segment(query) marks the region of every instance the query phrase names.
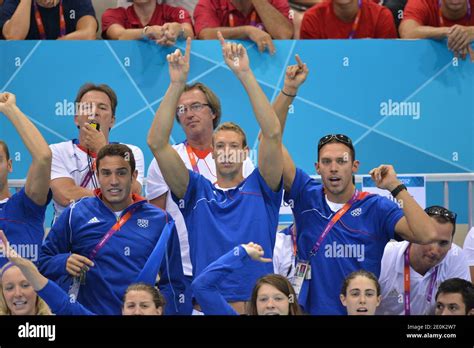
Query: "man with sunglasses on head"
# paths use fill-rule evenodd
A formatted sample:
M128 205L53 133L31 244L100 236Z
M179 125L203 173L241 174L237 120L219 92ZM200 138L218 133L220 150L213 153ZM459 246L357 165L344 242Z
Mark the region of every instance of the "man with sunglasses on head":
M389 190L402 208L387 198L357 191L352 177L358 171L359 163L356 159L354 147L350 138L342 134L329 134L320 139L318 145L318 160L315 167L322 180L322 185L296 166L287 150L283 145L284 170L283 174L286 203L292 208L295 223L296 245L296 270L292 282L299 295L298 299L305 312L318 315L333 314L343 315L347 313L338 296L342 282L349 273L364 268L379 277L383 251L386 244L396 233L404 239L421 244L428 244L438 239L438 233L433 222L407 191L405 186L398 180L394 168L390 165L382 165L369 171L378 188ZM289 106L295 97L303 79L291 91L283 90L273 106L284 131ZM299 64L295 73L298 77L304 69L304 64Z
M432 218L440 238L435 242L424 245L405 241L388 243L383 254L381 274L379 280L382 290L382 300L376 314L391 315L435 315L436 302L435 295L439 286L444 280L452 278L460 278L470 281L469 267L465 256L460 247L452 243L456 227L456 214L440 206L432 206L425 209L426 213Z

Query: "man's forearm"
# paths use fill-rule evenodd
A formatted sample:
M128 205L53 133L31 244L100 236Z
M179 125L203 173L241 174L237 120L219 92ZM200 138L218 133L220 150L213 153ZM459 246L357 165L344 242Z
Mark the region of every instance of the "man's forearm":
M43 289L46 285L49 280L43 276L32 262L28 260L23 260L18 266L25 277L31 284L35 291L39 291Z
M23 40L27 37L30 27L30 20L32 0L22 0L19 4L12 17L5 24L3 28L3 36L8 40Z
M253 5L257 12L265 27L265 30L271 35L273 39L291 39L293 36L293 26L289 19L285 16L266 0L253 0Z
M449 32L449 27L441 27L419 26L407 28L404 27L403 21L400 27L400 34L403 39L442 39L446 38Z
M58 38L58 40L95 40L96 38L96 34L93 30L89 29L83 29L81 30L77 30L66 35L62 37Z
M294 97L290 97L280 92L275 101L273 104L273 108L277 116L280 123L281 129L282 134L283 134L286 123L289 108L292 103L294 99ZM285 94L286 93L290 95L296 95L296 89L295 91L285 90Z
M84 197L92 197L95 195L93 191L89 189L78 186L76 186L66 189L62 189L61 192L57 192L53 187L54 200L58 203L63 206L68 206L72 201L76 201Z

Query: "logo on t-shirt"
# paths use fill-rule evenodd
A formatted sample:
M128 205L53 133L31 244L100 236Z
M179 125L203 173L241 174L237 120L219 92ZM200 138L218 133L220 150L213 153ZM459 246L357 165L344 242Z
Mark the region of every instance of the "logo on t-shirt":
M359 206L359 208L357 208L351 211L351 215L354 217L360 216L362 212L362 210Z
M145 219L137 219L137 226L141 228L147 228L149 225L149 220Z

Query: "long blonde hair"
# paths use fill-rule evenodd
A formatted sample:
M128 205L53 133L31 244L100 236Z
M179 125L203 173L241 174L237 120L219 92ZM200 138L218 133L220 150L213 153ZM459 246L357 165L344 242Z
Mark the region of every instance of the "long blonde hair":
M49 307L43 299L37 295L36 302L35 311L35 315L52 315L52 313ZM12 315L11 311L8 307L4 296L2 283L1 280L1 276L0 279L0 315ZM3 270L5 271L7 267L4 267ZM1 271L0 275L3 273ZM17 266L12 266L15 267Z

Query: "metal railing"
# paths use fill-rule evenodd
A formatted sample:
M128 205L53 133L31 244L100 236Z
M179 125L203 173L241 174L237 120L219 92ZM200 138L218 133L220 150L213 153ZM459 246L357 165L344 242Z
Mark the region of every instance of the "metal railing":
M469 228L474 227L474 214L473 199L474 173L436 173L434 174L397 174L400 176L405 176L420 175L425 176L427 182L439 182L443 183L443 191L444 199L443 206L449 209L449 182L467 182L468 186L468 224ZM26 180L22 179L14 179L8 181L8 186L17 190L24 186ZM362 175L355 175L356 183L362 183ZM318 176L312 176L315 178L321 178ZM146 186L146 177L144 183Z

